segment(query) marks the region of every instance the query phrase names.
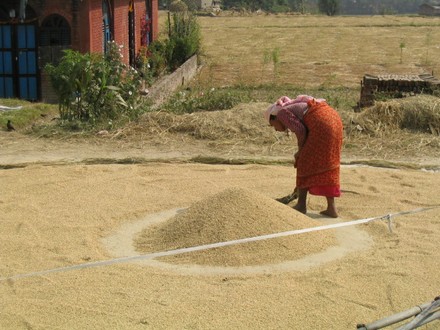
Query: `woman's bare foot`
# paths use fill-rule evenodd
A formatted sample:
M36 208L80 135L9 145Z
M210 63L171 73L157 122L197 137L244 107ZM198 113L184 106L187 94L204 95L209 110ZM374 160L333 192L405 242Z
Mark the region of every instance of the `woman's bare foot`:
M304 207L300 205L296 204L297 205L293 206L293 210L294 209L304 214L308 213L307 212L307 209Z
M321 211L320 214L326 216L333 218L338 218L338 215L336 211L335 210L331 210L327 209L328 210Z

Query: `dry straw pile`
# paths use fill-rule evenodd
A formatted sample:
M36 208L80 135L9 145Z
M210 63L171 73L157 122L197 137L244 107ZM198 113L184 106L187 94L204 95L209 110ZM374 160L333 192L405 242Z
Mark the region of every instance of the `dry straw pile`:
M440 98L427 95L420 95L406 98L389 100L390 101L379 102L359 115L355 123L368 133L375 133L386 130L394 130L407 129L421 133L430 133L434 135L439 135L440 131Z
M196 139L218 141L227 140L242 139L246 138L248 142L256 141L261 142L264 138L272 135L263 122L263 111L267 108L268 104L264 103L245 104L241 104L229 110L217 111L206 111L195 113L179 115L163 112L150 113L142 118L141 125L153 133L164 135L168 133L173 134L181 134L190 136Z
M437 97L426 95L420 95L399 99L394 99L375 103L372 107L366 109L360 113L353 114L346 116L345 127L344 149L343 154L349 157L352 151L359 157L395 160L418 159L422 161L436 158L440 156L440 101Z

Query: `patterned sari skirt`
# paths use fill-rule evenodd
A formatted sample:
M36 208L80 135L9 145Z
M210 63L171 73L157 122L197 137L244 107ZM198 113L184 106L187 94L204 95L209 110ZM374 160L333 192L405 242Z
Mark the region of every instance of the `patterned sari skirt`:
M340 164L343 134L343 125L339 114L325 102L317 102L313 100L308 103L309 108L303 119L308 131L306 142L299 152L297 163L297 188L308 189L309 193L328 197L339 197L341 193L340 190Z

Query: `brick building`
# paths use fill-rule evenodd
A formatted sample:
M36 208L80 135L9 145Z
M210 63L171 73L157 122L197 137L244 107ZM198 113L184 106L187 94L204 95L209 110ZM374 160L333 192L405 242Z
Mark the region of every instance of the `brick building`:
M122 45L123 57L127 64L133 64L136 56L142 46L146 46L158 37L158 0L1 0L0 5L0 98L19 98L33 101L51 99L51 93L47 78L42 69L46 63L56 63L62 55L62 49L72 49L81 52L102 53L106 51L107 41L115 41L118 45Z

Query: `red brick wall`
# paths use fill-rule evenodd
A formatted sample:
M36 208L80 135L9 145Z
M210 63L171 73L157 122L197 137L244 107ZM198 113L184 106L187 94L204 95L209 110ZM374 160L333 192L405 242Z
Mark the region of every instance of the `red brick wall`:
M102 30L102 0L46 0L42 2L38 0L29 0L28 5L32 7L38 15L40 25L47 16L54 14L58 14L62 16L69 22L72 32L72 48L81 52L102 52L103 33ZM114 40L119 44L124 46L124 58L128 58L128 12L129 0L110 0L113 10L113 24ZM152 7L152 34L153 40L156 40L159 34L158 15L158 0L134 0L135 25L136 35L135 46L137 51L140 47L141 43L141 21L145 14L146 8L145 1L151 1ZM76 8L73 4L76 3Z
M44 19L48 16L52 14L58 14L62 16L70 23L72 20L72 12L71 1L47 0L44 2L45 6L39 6L36 2L38 1L30 1L29 3L36 12L39 18L39 24L41 24Z
M88 8L83 12L84 16L88 17L89 24L88 35L89 43L89 47L88 51L94 53L103 53L103 27L102 20L103 22L102 5L102 0L90 0L85 2ZM86 30L88 30L84 27L79 27Z
M134 5L135 21L135 46L138 51L141 46L141 26L142 18L145 14L146 9L145 6L145 1L143 0L136 0L134 1L135 7Z
M81 52L94 52L101 53L103 49L102 10L102 0L84 0L80 1L68 0L45 0L42 6L40 1L34 0L30 0L28 4L33 7L39 17L39 24L48 16L52 14L58 14L64 17L70 23L72 34L72 48ZM113 13L113 36L116 43L123 46L123 55L125 60L128 61L128 20L129 0L109 0ZM158 0L134 0L135 26L135 41L136 53L141 45L141 21L145 14L146 10L145 1L151 1L152 7L152 36L153 40L157 39L159 34L158 15ZM74 1L78 7L74 7Z
M114 39L117 44L123 46L122 51L124 61L128 64L129 56L129 0L114 0ZM134 0L134 17L135 39L135 45L136 52L137 54L141 46L141 23L146 11L145 0Z
M78 1L78 8L73 8L73 0L67 0L63 1L57 0L45 0L42 6L40 1L30 0L28 3L35 11L37 13L40 25L49 15L56 14L63 16L69 23L71 28L71 36L72 48L81 52L88 52L90 49L90 36L88 32L89 28L89 5L88 1Z
M103 49L102 10L102 0L29 0L28 5L32 7L38 17L39 25L50 15L55 14L61 15L69 22L71 29L71 40L73 49L83 53L89 52L102 53ZM109 0L113 14L113 36L116 43L123 46L123 58L127 64L129 60L129 49L128 20L129 0ZM135 47L136 49L136 54L141 46L141 23L146 11L146 1L151 1L152 13L152 22L151 31L152 39L156 40L159 34L158 13L158 0L134 0L135 28ZM42 97L51 99L51 95L49 87L49 83L46 76L42 73L41 81Z
M124 61L128 64L129 56L129 36L128 32L129 28L128 24L129 6L129 0L114 0L110 2L112 8L113 18L113 38L116 43L123 46L122 51ZM89 49L90 52L102 52L103 43L102 22L102 0L89 0L87 10L85 4L80 16L89 18L90 26L88 37L90 46ZM145 0L134 0L135 30L135 47L137 53L141 46L141 21L145 14L146 9ZM157 39L158 33L158 13L157 0L153 0L153 40ZM88 26L85 22L81 26ZM87 51L81 47L80 51Z
M89 32L90 28L90 23L89 18L90 16L89 11L90 7L90 3L86 1L86 2L82 1L79 5L74 14L74 19L71 26L72 30L72 48L82 53L90 52L90 44L91 36Z
M129 47L128 38L128 6L129 0L114 0L114 40L118 45L123 46L122 52L123 56L123 60L128 63L128 45Z
M157 40L157 39L159 35L159 26L158 21L159 23L158 10L158 0L151 0L152 2L152 11L153 15L152 20L153 18L153 23L152 30L153 40Z

